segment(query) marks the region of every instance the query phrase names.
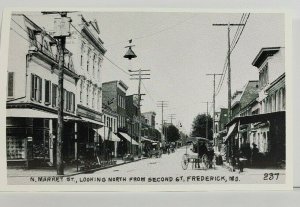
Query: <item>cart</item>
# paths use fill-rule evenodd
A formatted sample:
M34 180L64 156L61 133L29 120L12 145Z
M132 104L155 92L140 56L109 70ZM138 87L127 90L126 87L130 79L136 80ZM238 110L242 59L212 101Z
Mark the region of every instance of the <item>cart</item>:
M190 163L192 165L192 169L196 168L200 168L205 169L211 168L215 169L215 165L216 157L215 157L211 141L205 138L199 137L191 137L187 139L186 152L182 158L181 165L184 170L187 170ZM191 150L192 151L188 153L188 149L187 151L188 146L192 146Z

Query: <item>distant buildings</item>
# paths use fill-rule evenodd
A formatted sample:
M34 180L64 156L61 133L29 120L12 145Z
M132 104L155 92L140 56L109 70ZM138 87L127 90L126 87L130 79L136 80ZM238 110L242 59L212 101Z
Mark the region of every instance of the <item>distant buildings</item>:
M148 112L145 112L141 114L145 117L145 121L147 125L153 128L155 128L155 123L156 123L155 121L156 113L152 111Z

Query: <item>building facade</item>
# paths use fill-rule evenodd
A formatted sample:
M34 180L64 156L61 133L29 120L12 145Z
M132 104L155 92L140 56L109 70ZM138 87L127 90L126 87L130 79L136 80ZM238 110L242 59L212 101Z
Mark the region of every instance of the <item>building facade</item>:
M228 157L234 156L238 150L242 150L242 155L251 161L250 165L260 165L264 166L273 165L281 165L285 163L285 103L286 96L285 91L285 71L284 48L278 47L269 47L267 48L262 48L257 55L252 63L258 70L259 76L259 80L254 82L252 87L248 88L248 92L251 91L250 96L246 96L243 104L242 95L240 101L240 109L238 110L238 116L234 117L227 125L227 133L225 140L227 147ZM253 151L257 152L254 160Z
M55 164L56 156L55 144L56 136L58 98L58 58L56 46L56 40L53 38L44 30L25 15L12 14L11 28L9 47L7 94L7 159L8 165L18 165L30 167L34 167L43 165L47 166L51 166ZM72 53L66 49L64 75L64 113L66 118L73 119L77 119L76 110L77 110L76 97L76 85L79 78L75 71L73 61ZM64 134L63 151L65 160L74 159L74 145L75 127L74 122L64 121Z
M98 144L99 146L100 138L97 130L103 126L102 99L102 89L101 74L103 57L106 51L103 45L104 44L100 37L100 32L98 24L96 20L90 21L85 18L81 13L71 13L67 16L70 16L72 20L71 32L71 36L66 39L66 46L74 55L73 64L76 72L79 76L79 78L76 89L77 99L77 107L76 114L80 117L80 121L75 121L76 135L77 133L75 151L76 159L84 160L87 159L94 159L100 151L96 149Z

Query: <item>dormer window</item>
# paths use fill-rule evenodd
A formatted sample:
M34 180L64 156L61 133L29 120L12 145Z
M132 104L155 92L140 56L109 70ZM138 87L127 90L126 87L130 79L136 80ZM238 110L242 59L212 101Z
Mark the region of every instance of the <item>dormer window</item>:
M262 88L266 86L269 82L268 69L268 63L266 63L262 68L259 73L259 80L260 88Z
M30 47L33 46L37 47L37 41L33 30L29 28L27 28L30 41Z

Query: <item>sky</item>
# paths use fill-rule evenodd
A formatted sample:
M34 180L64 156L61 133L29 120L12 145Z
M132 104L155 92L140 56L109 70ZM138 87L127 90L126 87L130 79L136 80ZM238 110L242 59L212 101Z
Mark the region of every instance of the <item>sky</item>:
M104 42L104 46L107 50L106 56L117 65L125 70L131 69L136 70L140 68L150 70L151 80L143 80L142 93L147 94L143 96L142 107L142 112L153 111L157 113L156 122L161 124L161 109L157 107L157 101L163 100L168 101L168 106L165 110L164 119L170 114L176 114L175 124L181 122L184 132L189 133L195 116L200 113L206 113L206 101L212 101L213 95L213 78L206 73L222 73L227 51L227 27L213 27L212 23L239 23L242 13L215 13L141 12L84 12L83 15L88 19L92 20L96 19L100 29L100 37ZM231 55L232 85L232 93L243 88L248 80L258 80L258 70L250 64L262 47L284 46L285 31L283 14L267 14L251 13L240 39ZM121 80L129 86L127 96L138 92L138 82L134 80L129 80L129 76L108 61L104 58L102 78L103 82L114 80ZM221 107L227 107L227 75L219 93L216 97L216 110ZM127 52L128 39L133 39L133 49L138 57L130 61L122 57ZM54 17L35 15L27 16L34 20L40 25ZM236 32L236 27L231 27L231 40ZM213 113L211 104L208 112ZM219 77L216 77L216 86L219 82Z

